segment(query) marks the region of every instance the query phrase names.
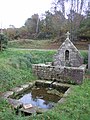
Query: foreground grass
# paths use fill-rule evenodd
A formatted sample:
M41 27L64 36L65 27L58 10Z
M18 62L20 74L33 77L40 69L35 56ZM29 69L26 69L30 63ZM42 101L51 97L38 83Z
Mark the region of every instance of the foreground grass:
M62 104L57 104L55 108L47 112L37 116L31 115L33 116L28 116L16 115L14 111L11 107L7 102L8 101L2 101L4 100L0 99L0 120L89 120L90 118L90 79L86 78L83 84L78 86L78 85L72 87L72 90L68 97L66 98L66 102L65 102ZM37 79L32 73L31 66L32 63L43 63L52 61L52 57L54 53L55 55L55 51L40 51L18 50L8 50L0 53L0 92L6 91L11 89L11 88ZM86 56L86 52L85 50L85 55L83 51L81 55ZM90 73L87 74L90 75Z

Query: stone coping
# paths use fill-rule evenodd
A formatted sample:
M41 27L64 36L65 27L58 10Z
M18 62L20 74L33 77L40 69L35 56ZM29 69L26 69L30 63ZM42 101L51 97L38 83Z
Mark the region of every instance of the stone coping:
M55 82L52 84L57 86L64 87L68 87L68 88L72 86L74 85L68 84L64 83L66 84L58 82ZM36 80L36 84L49 84L49 86L52 82L53 81L41 80Z
M10 89L12 90L8 91L7 91L1 94L1 97L5 99L7 99L14 95L15 94L19 94L25 90L26 90L34 86L35 84L35 82L31 82L26 84Z
M74 67L62 66L55 66L44 64L32 64L32 66L38 66L43 67L41 66L49 67L54 68L52 67L57 68L62 68L62 69L66 68L71 69L75 69L86 70L86 66L88 66L86 64L82 64L82 65L78 67Z

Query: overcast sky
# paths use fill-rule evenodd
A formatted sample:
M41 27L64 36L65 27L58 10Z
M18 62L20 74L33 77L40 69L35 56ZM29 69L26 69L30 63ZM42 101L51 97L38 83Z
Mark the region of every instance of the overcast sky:
M0 0L0 28L3 27L1 28L6 28L10 26L8 25L14 25L16 27L20 27L24 25L25 21L26 20L28 19L26 18L30 18L32 14L33 15L34 13L38 13L40 16L40 14L45 12L45 11L49 10L51 6L52 0Z

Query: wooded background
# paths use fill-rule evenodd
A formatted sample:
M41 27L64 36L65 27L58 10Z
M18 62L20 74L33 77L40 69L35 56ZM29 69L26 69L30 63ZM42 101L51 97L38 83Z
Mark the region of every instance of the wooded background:
M26 20L23 26L19 28L15 28L14 25L10 25L9 28L3 30L5 35L7 35L10 40L19 39L49 39L54 38L60 41L63 41L65 37L65 33L68 31L70 31L71 35L70 37L72 41L89 40L90 40L90 1L88 0L52 0L51 8L52 9L48 10L40 16L36 13L34 14Z

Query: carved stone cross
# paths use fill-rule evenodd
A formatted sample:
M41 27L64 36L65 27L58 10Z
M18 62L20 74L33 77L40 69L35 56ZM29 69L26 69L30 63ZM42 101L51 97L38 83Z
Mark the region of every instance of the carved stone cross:
M66 35L69 40L70 33L68 32L67 31Z

